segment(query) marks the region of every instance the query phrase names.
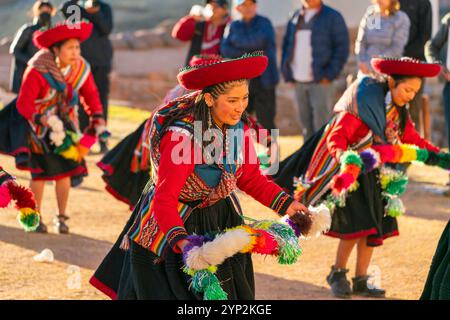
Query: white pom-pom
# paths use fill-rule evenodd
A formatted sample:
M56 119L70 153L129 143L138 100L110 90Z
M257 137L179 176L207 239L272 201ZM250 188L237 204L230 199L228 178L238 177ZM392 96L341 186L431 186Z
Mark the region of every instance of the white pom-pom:
M50 136L50 140L54 143L53 144L58 147L62 145L65 137L65 133L63 132L51 132L49 138Z
M49 126L53 128L54 127L60 123L62 123L62 122L59 118L59 117L55 115L52 115L48 117L47 122Z
M327 206L323 204L318 205L320 206L315 207L311 206L308 208L311 214L312 223L311 228L308 234L308 238L313 237L317 238L318 237L329 230L331 226L331 215L329 210Z
M221 234L219 234L213 241L205 243L203 246L194 248L190 250L186 259L186 266L191 269L198 270L206 269L210 266L222 264L224 260L236 254L246 247L251 244L252 238L251 240L252 235L242 229L233 229Z
M195 247L190 250L186 259L186 266L191 269L196 270L201 270L206 269L210 266L209 265L204 259L203 260L201 247Z
M228 231L223 234L218 235L212 242L205 243L202 248L203 256L210 264L215 265L220 265L225 259L234 255L250 244L252 239L250 234L242 229L233 229Z
M52 128L52 131L57 132L62 132L64 129L63 123L61 122L57 122L57 124L56 122Z

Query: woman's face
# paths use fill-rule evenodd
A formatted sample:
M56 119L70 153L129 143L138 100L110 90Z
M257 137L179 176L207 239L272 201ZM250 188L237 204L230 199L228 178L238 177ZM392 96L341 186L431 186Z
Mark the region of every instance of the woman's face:
M80 47L80 43L78 39L69 39L59 48L55 48L55 54L57 58L59 61L61 67L65 67L69 65L73 65L80 59L81 55Z
M44 5L45 6L41 6L38 11L38 16L43 13L47 13L52 14L53 10L53 9L48 6Z
M395 86L395 81L391 78L389 81L389 85L393 101L398 106L403 106L410 102L415 96L420 89L422 81L420 78L411 78L403 81L399 83Z
M212 20L220 20L224 18L228 13L228 9L225 8L221 6L214 2L210 3L208 3L205 8L206 8L209 16L208 18Z
M241 15L244 20L250 20L254 18L256 16L257 12L257 6L253 1L249 0L248 0L236 7L236 9Z
M378 5L379 8L382 12L388 9L389 9L389 8L391 4L391 0L376 0L374 1L376 5Z
M210 94L206 94L205 97L207 104L211 107L210 111L214 121L221 129L225 125L232 126L237 124L241 119L243 113L248 106L249 90L247 82L243 82L232 86L228 91L218 96L217 99L213 99Z

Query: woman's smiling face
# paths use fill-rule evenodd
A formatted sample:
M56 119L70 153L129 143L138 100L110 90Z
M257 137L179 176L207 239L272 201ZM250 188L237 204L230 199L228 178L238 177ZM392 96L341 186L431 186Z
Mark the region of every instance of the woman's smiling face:
M212 117L216 124L221 128L225 125L232 126L236 125L241 119L243 113L248 106L249 94L249 87L247 81L238 81L222 94L220 94L215 100L210 93L205 94L205 98L208 105L211 109L210 109Z
M389 80L389 86L391 93L393 102L398 106L404 106L408 103L413 99L420 89L422 82L421 78L417 77L413 77L415 78L410 78L403 80L395 82L391 77Z

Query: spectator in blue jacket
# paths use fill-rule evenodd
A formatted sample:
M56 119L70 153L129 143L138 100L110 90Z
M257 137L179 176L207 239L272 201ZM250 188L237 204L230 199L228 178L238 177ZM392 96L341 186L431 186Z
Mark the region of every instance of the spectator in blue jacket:
M326 5L320 0L301 0L303 7L295 12L288 23L283 43L282 64L282 72L286 81L294 83L297 101L300 113L300 121L305 139L309 138L313 133L321 128L329 118L334 102L334 90L333 82L339 75L349 56L349 36L347 27L343 17L339 12Z
M221 53L224 57L231 58L236 58L246 53L250 53L256 51L263 51L269 60L269 65L265 72L258 78L251 80L249 89L250 93L247 111L251 113L255 112L258 121L267 129L273 129L276 127L274 122L276 111L276 101L275 88L279 81L279 77L276 60L276 52L275 33L271 21L267 18L257 14L257 7L256 0L238 0L236 3L236 9L241 16L240 20L233 21L226 29L221 45Z

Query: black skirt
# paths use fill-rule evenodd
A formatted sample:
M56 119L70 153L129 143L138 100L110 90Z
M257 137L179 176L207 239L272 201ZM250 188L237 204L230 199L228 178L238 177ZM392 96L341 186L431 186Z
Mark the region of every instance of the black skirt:
M155 254L133 242L129 251L125 252L119 248L122 237L131 225L138 210L135 210L121 235L91 279L90 283L113 299L144 299L167 300L171 299L182 300L202 300L202 294L195 293L190 288L190 277L183 272L183 259L181 254L176 254L170 249L162 261ZM216 273L222 287L230 300L253 300L255 296L254 276L252 262L250 254L238 254L227 259L219 267ZM195 209L185 223L185 227L189 234L204 234L221 231L225 229L243 224L243 219L235 210L231 200L227 198L221 200L212 206L200 209Z
M385 212L384 208L386 203L382 195L382 190L378 179L379 171L375 170L368 174L362 175L358 178L359 188L348 196L345 207L341 208L337 207L332 217L332 222L330 230L326 235L346 240L367 237L367 246L378 246L383 244L383 240L389 237L395 236L399 234L398 229L397 220L389 216L385 216ZM325 127L324 127L309 138L301 148L280 163L280 171L273 177L275 182L292 194L294 190L293 182L293 178L301 176L305 174L307 170L313 154L317 145L321 138ZM329 194L327 193L322 197L324 198Z
M119 200L127 203L130 207L134 207L138 200L146 184L149 180L149 170L136 172L131 172L131 163L135 149L140 139L145 126L146 121L144 121L137 130L127 136L105 155L97 165L99 167L104 171L102 177L106 185L106 190Z
M38 141L26 119L17 111L16 104L16 98L0 111L0 153L10 155L15 157L16 167L21 170L31 171L32 180L57 180L67 177L71 177L71 185L74 186L81 184L83 177L87 176L87 168L84 160L80 163L66 159L61 156L54 153L54 148L49 142L48 133L40 142L43 147L41 153L33 152L31 146L32 140Z

